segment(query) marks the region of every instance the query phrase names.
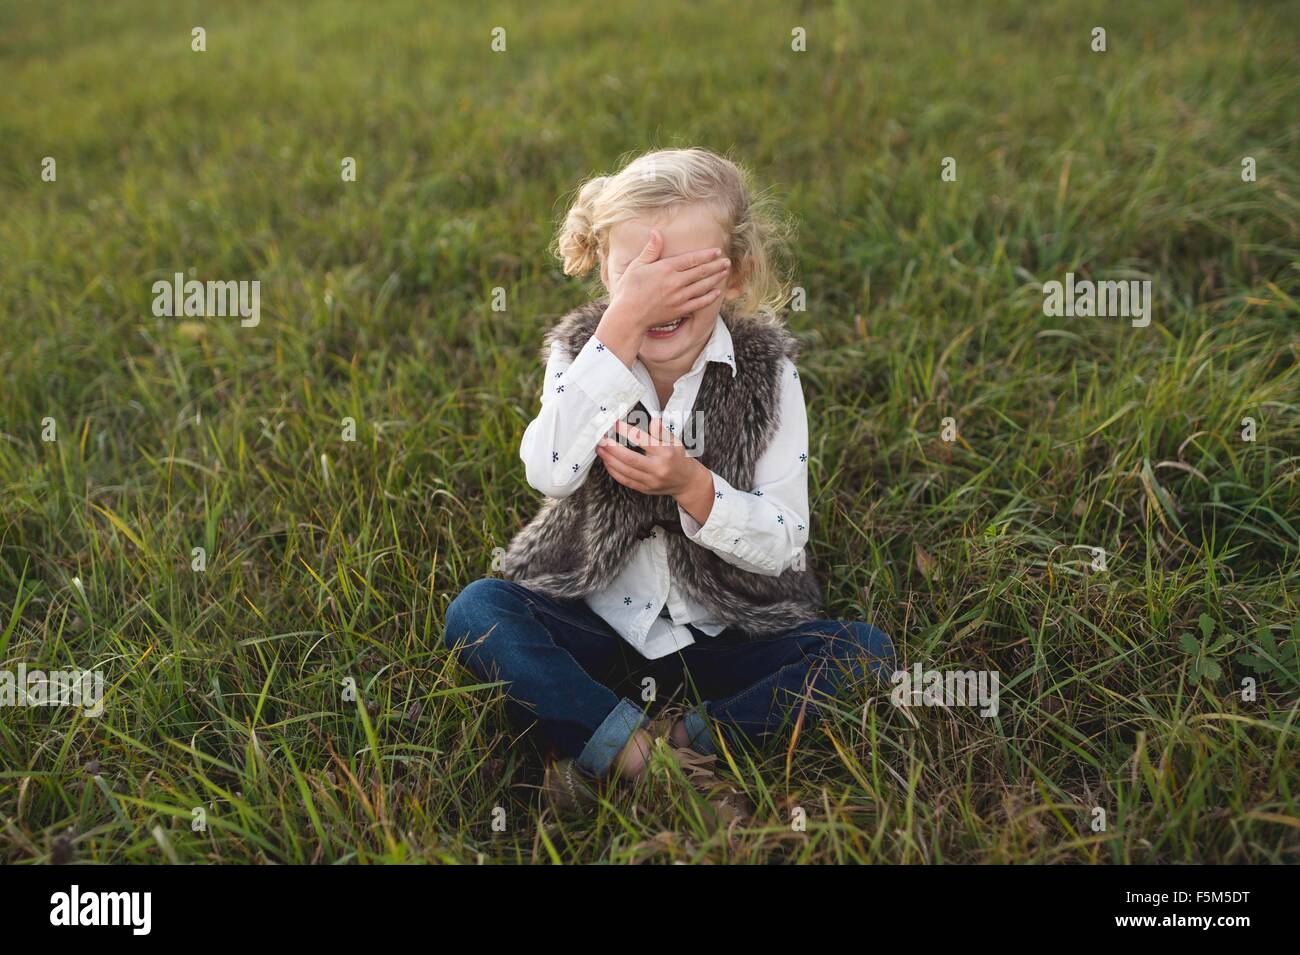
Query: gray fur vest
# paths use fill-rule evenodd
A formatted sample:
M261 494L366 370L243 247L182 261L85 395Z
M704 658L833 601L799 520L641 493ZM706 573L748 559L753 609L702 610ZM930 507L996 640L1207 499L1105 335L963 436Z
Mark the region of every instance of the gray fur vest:
M643 534L653 523L665 527L669 569L675 582L711 612L713 619L758 637L774 635L821 615L821 591L812 571L791 569L775 577L745 572L681 534L677 505L672 497L641 494L617 483L597 460L581 486L569 497L546 500L533 520L512 540L501 565L506 577L555 598L579 598L603 589L613 581ZM705 371L693 411L703 412L706 436L700 462L740 491L752 488L755 466L775 431L783 357L795 357L797 342L781 328L723 315L732 336L736 375L726 366L711 362ZM554 341L573 359L595 331L608 303L601 301L580 308L561 319L546 337L546 352ZM639 402L628 416L648 413Z

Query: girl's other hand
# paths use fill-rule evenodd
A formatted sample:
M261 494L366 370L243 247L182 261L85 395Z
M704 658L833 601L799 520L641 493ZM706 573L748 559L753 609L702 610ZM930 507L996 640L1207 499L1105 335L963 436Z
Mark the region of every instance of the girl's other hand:
M663 428L660 419L652 419L647 433L620 419L615 426L618 432L644 450L642 454L609 438L602 438L595 450L611 477L628 488L644 494L673 496L681 507L702 525L707 521L714 499L712 474L697 459L687 456L681 442Z
M622 420L615 423L616 430L645 453L640 453L608 437L602 438L595 450L613 479L631 489L646 494L679 497L693 489L708 472L699 461L687 455L684 445L663 427L659 418L651 419L648 433Z

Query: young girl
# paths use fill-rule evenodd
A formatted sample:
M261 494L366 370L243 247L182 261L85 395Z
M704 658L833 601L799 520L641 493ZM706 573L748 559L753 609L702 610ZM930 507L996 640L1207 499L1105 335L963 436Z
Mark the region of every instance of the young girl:
M797 345L777 318L788 288L773 263L778 224L752 195L746 177L734 164L704 149L655 151L583 185L558 234L558 251L568 275L583 275L597 265L607 297L564 316L550 332L540 412L525 431L521 447L528 483L547 499L506 551L504 577L474 581L449 605L445 639L477 677L505 681L511 712L563 758L549 765L542 790L557 809L582 810L596 801L589 780L610 773L629 779L640 775L657 740L727 820L747 814L743 794L714 775L709 767L720 745L764 738L865 674L892 670L893 650L888 637L868 624L821 619L821 592L802 555L809 535L807 418L794 358ZM698 703L684 712L672 707L652 722L636 699L685 683Z

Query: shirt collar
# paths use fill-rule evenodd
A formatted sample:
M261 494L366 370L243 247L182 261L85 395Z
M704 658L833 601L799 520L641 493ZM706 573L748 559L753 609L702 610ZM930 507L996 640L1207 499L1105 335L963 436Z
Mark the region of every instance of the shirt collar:
M733 379L737 372L734 357L734 348L731 334L720 312L715 321L715 326L711 336L693 367L692 373L703 368L704 362L713 361L729 365Z

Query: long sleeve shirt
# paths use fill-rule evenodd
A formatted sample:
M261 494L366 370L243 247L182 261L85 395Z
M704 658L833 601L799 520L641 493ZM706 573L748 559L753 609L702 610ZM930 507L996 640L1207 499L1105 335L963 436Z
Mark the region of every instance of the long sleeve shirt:
M527 428L519 450L530 486L550 497L565 498L583 484L591 467L604 467L596 458L596 445L639 402L672 433L686 435L705 370L712 361L725 365L736 375L731 334L719 316L710 339L691 369L677 381L667 404L662 409L650 375L638 359L630 369L593 335L572 362L557 343L547 360L540 412ZM678 507L682 531L693 545L705 547L729 563L748 572L776 577L799 561L808 538L809 514L807 487L808 430L804 400L796 366L786 358L782 370L776 431L756 465L752 487L736 488L711 471L715 501L703 525ZM675 581L668 565L666 535L659 529L637 544L615 580L604 590L586 596L588 605L647 659L656 659L695 642L688 624L707 635L716 635L728 625L694 600Z

